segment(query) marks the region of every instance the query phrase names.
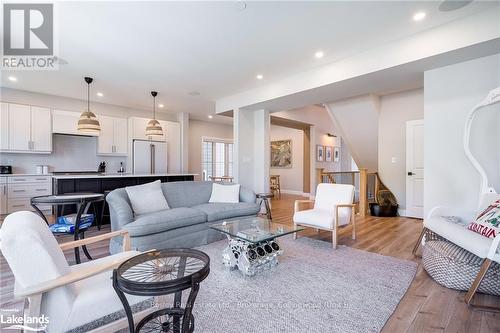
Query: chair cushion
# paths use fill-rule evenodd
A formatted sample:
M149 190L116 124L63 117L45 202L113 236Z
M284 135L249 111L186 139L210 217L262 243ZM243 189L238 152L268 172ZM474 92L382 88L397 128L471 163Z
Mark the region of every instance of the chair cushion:
M305 210L294 213L293 219L294 223L299 224L305 224L313 226L316 226L327 229L333 229L333 224L335 218L333 208L331 211L327 210L317 209L312 209L308 210Z
M439 235L451 242L459 246L481 258L485 259L492 243L492 239L487 238L479 234L469 230L463 225L450 222L442 217L437 216L430 218L424 220L424 226Z
M297 224L303 224L321 227L319 228L333 229L335 218L335 206L331 210L327 210L314 208L314 209L300 211L295 213L293 217L293 221ZM344 225L349 223L351 213L350 208L341 208L339 211L339 225Z
M256 203L244 202L240 202L238 203L210 203L193 206L192 208L204 213L207 217L207 221L210 222L236 217L244 216L255 215L260 211L260 205Z
M183 227L206 222L207 220L206 214L199 210L185 207L180 207L142 215L140 216L133 222L126 224L123 228L129 231L130 236L143 236L162 232Z

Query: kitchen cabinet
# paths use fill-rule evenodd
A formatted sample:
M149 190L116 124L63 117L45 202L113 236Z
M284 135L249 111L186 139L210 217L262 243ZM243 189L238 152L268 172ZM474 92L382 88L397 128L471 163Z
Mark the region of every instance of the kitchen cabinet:
M33 211L30 201L32 197L52 194L52 178L49 176L11 176L2 178L6 178L6 184L3 189L5 191L6 213L9 214L18 211L24 210ZM52 206L39 206L40 210L47 212L51 212Z
M9 107L8 103L1 102L0 107L0 150L8 150L9 146Z
M166 140L165 135L161 136L157 136L151 137L145 135L146 128L148 123L150 119L146 118L131 117L129 120L129 126L131 134L132 139L151 140L157 141L161 141L165 142ZM167 126L167 122L162 120L158 120L164 132Z
M0 177L0 215L8 214L7 213L7 181L6 177Z
M98 155L107 155L126 156L128 151L127 140L128 133L127 129L128 123L126 118L117 118L105 116L98 116L101 128L100 134L98 140L97 151Z
M51 153L52 149L51 110L47 108L26 105L7 103L2 103L1 107L0 124L1 131L0 138L0 149L4 151L9 151L19 153Z
M31 121L30 106L27 105L9 104L9 150L25 151L29 151L31 147Z
M52 152L52 129L51 110L47 108L31 106L31 146L32 144L31 150L37 151L41 151Z

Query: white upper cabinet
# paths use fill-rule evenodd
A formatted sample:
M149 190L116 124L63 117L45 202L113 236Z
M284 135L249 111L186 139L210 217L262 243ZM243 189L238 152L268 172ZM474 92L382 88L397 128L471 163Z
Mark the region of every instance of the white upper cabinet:
M38 151L44 151L48 152L52 151L52 131L51 110L47 108L31 106L31 150Z
M40 107L8 103L2 103L1 107L0 122L1 133L0 134L0 149L4 151L9 151L21 153L30 153L34 152L41 153L50 153L52 150L51 109Z
M0 107L0 150L8 150L9 148L9 105L6 103L1 102Z
M166 141L165 136L157 136L149 137L145 135L146 128L148 123L150 119L146 118L130 117L129 122L131 133L132 139L150 140L157 141ZM163 130L165 131L167 123L166 121L158 120Z
M100 155L117 155L122 156L127 155L127 136L128 132L127 129L127 119L110 117L107 116L97 115L100 123L101 129L98 139L98 144L97 153Z
M29 151L31 147L31 117L30 106L24 105L13 104L9 104L9 150L22 151Z

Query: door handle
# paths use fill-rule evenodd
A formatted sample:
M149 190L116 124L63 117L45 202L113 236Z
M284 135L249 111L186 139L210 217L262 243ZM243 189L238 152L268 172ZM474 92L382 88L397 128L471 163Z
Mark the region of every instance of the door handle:
M413 172L408 172L408 176L416 175L413 173Z

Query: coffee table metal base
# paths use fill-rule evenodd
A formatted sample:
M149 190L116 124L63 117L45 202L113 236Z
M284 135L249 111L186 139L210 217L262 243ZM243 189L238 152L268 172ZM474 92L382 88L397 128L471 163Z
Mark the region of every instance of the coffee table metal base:
M278 264L278 258L283 252L283 250L275 239L258 243L252 243L228 236L228 246L223 250L222 257L223 264L230 269L238 269L244 276L252 276L261 271L272 268Z

